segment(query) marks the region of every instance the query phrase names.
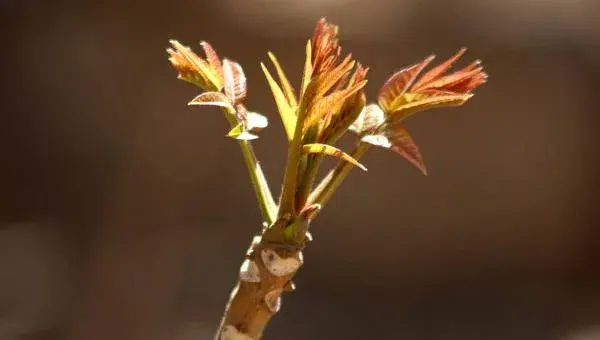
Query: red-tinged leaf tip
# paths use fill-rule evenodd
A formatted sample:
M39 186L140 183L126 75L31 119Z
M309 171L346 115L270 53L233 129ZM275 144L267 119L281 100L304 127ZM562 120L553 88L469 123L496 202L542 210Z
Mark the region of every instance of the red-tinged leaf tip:
M381 88L378 95L378 102L382 109L387 112L394 110L394 102L398 101L408 90L425 67L434 59L433 54L422 61L399 71L392 75L384 84Z
M304 207L301 211L299 215L299 220L309 221L313 219L314 219L315 215L321 210L322 206L322 205L317 203L315 204L311 204Z
M341 49L338 42L337 35L339 30L338 26L328 23L325 18L321 18L317 23L315 29L312 41L312 54L311 59L312 65L312 69L317 75L331 68L335 63L341 52Z
M213 71L217 76L222 85L224 82L224 76L223 71L222 64L218 55L211 45L205 41L201 41L200 44L204 51L207 58L207 60Z
M178 78L187 81L200 87L206 91L220 91L222 87L222 82L217 74L209 62L201 58L197 55L188 47L183 45L176 40L168 40L173 47L166 50L169 55L169 60L178 72Z
M449 70L452 66L460 57L466 53L467 49L463 46L456 54L445 61L424 74L414 85L413 87L415 90L424 84L429 82L441 76Z
M439 65L435 67L426 73L411 87L410 92L421 93L426 93L465 94L469 93L477 87L486 82L487 74L483 72L483 68L480 60L476 60L460 70L447 74L447 72L466 51L466 48L461 48L456 54Z
M392 145L390 149L398 153L419 169L424 175L427 175L427 171L422 157L418 147L412 138L404 128L399 124L394 124L393 130L387 132L388 137Z
M247 94L247 87L246 78L242 68L238 63L224 58L223 62L224 84L224 92L234 105L242 103L245 99Z

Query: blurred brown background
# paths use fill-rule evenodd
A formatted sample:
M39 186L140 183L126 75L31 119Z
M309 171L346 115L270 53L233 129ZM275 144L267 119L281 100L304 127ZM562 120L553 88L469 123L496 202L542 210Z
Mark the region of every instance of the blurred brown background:
M465 44L470 50L466 59L483 58L491 79L463 109L427 112L408 123L423 153L431 175L423 177L403 159L378 149L364 158L368 174L354 172L314 225L315 241L305 254L307 265L297 277L298 290L283 301L283 308L267 332L266 339L343 339L498 340L513 339L600 340L600 216L596 198L600 180L598 85L600 81L600 1L591 0L325 1L226 0L216 1L86 1L0 0L1 78L0 153L0 340L102 339L168 340L211 339L248 243L260 225L260 218L237 144L223 137L228 125L216 110L185 107L197 89L177 80L164 51L171 37L197 48L200 40L209 40L221 55L241 62L249 79L249 107L270 116L272 125L255 145L274 189L278 189L285 156L284 135L259 65L268 50L275 52L298 85L305 41L312 35L314 23L321 15L341 26L342 46L371 68L368 92L373 99L379 85L394 71L433 52L443 59Z

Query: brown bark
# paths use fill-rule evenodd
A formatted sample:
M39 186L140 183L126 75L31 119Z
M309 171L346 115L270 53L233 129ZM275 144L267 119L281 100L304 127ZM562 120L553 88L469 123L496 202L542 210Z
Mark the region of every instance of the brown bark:
M259 340L272 317L278 312L281 302L281 295L285 292L290 292L295 288L291 280L302 264L302 252L307 240L304 229L301 242L284 240L283 230L286 225L280 226L276 225L265 229L261 235L255 237L247 252L238 277L238 281L232 292L214 340Z

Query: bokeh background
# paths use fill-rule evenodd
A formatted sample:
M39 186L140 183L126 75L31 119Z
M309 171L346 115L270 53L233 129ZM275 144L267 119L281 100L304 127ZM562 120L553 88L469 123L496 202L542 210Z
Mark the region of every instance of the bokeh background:
M217 110L186 107L197 89L177 80L164 51L172 37L197 48L200 40L209 40L220 54L242 63L249 79L249 108L267 114L272 123L255 146L275 190L279 188L286 150L283 132L259 65L269 49L277 54L295 84L299 83L305 41L312 35L314 24L322 15L341 26L342 47L371 68L367 92L373 99L379 86L394 71L433 52L443 59L464 45L470 48L464 61L482 58L491 79L464 108L426 112L407 123L424 156L431 175L424 177L399 156L377 149L364 158L369 173L353 172L312 228L315 241L305 252L306 264L296 279L298 290L284 299L282 310L266 332L266 339L563 340L600 340L600 210L596 200L600 183L598 85L600 81L600 3L596 0L480 0L296 1L254 0L86 1L0 0L1 70L0 149L0 340L98 340L211 339L251 236L260 228L260 218L237 144L223 137L228 126Z

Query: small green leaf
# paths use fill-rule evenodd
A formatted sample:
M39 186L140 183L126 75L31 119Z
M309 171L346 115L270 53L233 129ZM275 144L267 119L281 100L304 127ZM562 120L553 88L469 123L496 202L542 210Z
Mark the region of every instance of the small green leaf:
M313 143L311 144L307 144L303 145L302 149L303 153L310 153L323 154L336 157L341 159L349 163L358 167L364 171L367 171L367 168L365 167L355 159L346 153L330 145L318 143Z
M227 137L229 137L240 140L253 140L258 138L258 136L251 133L246 130L243 124L244 123L240 123L235 126L235 127L231 129L227 135Z

